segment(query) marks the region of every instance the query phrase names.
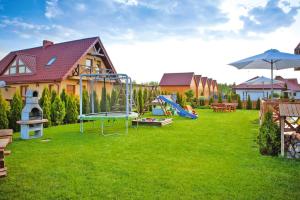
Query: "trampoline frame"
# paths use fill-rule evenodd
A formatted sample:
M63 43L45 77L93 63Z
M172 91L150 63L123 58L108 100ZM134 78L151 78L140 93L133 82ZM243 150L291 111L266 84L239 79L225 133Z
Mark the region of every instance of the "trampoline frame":
M125 132L127 135L128 131L128 122L130 119L137 118L138 114L134 112L132 112L133 99L132 94L133 96L132 89L132 81L130 77L128 75L124 74L98 73L100 74L81 74L80 77L80 114L78 118L79 118L80 122L80 132L83 133L84 131L84 121L100 121L101 134L105 136L119 134L119 133L108 134L104 134L104 123L106 120L110 120L125 119L125 125L126 129ZM94 110L94 92L91 92L91 97L92 112L89 114L84 114L82 113L83 109L82 97L83 93L83 78L94 78L90 81L95 81L93 80L100 81L111 80L118 81L122 82L122 80L125 80L125 87L126 107L124 112L105 112L95 113ZM94 83L92 82L91 87L92 87L92 91L94 91Z

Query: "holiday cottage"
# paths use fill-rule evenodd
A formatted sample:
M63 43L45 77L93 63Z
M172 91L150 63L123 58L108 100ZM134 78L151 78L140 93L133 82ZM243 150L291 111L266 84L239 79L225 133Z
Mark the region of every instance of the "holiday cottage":
M46 87L59 93L64 89L69 94L79 95L79 75L82 73L103 73L101 72L117 73L99 37L92 37L94 38L89 38L65 42L56 44L50 41L44 40L42 46L26 49L14 51L5 56L0 62L0 80L2 84L5 83L5 87L0 88L1 92L5 99L10 100L17 89L20 90L22 96L25 96L27 89L38 90L40 95L42 94L42 90ZM102 83L95 86L97 91L101 92ZM109 81L106 85L108 92L112 89L111 84ZM88 88L87 85L88 83L85 79L83 82L84 88Z

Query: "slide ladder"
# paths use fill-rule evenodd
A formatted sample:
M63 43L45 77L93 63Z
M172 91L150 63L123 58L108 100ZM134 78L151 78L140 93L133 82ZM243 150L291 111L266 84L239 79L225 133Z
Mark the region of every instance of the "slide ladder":
M194 119L198 118L198 116L189 112L185 110L178 104L169 99L164 96L161 95L157 97L159 99L165 102L170 105L175 109L176 109L177 112L179 116L185 117L189 118Z

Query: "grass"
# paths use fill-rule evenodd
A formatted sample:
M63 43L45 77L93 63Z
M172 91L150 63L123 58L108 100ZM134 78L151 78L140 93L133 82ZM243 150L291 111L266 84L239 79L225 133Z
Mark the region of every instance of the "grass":
M198 110L200 118L196 120L192 120L176 117L172 125L160 128L154 127L139 127L139 129L130 128L128 135L103 137L96 133L97 129L92 129L91 123L84 134L79 134L79 124L52 127L44 130L44 138L51 138L50 142L43 142L39 139L22 141L15 134L15 140L9 147L13 153L5 159L9 170L8 178L0 179L0 199L300 199L300 162L276 157L260 156L255 140L258 130L258 113L254 111L238 111L234 113L214 113L210 110Z

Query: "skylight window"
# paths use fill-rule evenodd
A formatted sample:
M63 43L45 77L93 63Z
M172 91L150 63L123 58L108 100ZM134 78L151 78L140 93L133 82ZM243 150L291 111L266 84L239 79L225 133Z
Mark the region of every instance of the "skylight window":
M48 61L47 66L53 65L52 64L56 61L56 57L53 57Z

